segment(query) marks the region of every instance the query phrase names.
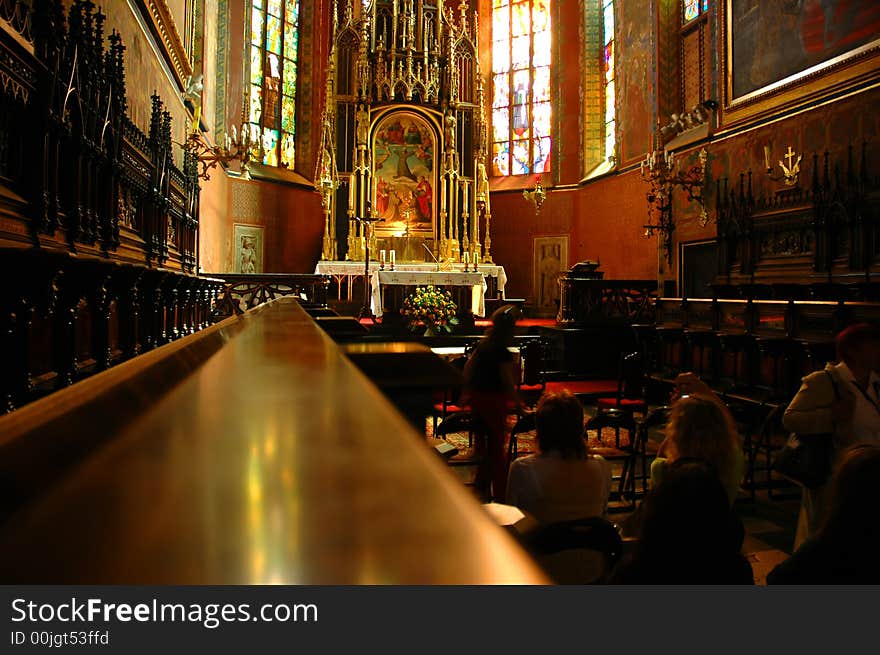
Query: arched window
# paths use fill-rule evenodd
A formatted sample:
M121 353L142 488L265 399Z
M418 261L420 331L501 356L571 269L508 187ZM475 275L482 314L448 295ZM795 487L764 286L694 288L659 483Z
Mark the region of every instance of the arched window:
M584 173L590 177L603 174L611 170L616 162L616 71L615 0L590 0L584 3L585 37L583 55L584 87L586 91L584 99Z
M492 0L493 80L494 89L492 118L493 140L493 176L539 174L550 170L552 141L551 134L550 74L551 58L550 0Z
M250 28L250 55L249 116L253 157L264 164L293 169L295 161L295 109L299 31L299 0L252 0Z
M603 51L602 56L604 77L603 81L604 91L604 155L607 162L613 163L615 155L616 133L615 84L615 36L614 0L603 0Z

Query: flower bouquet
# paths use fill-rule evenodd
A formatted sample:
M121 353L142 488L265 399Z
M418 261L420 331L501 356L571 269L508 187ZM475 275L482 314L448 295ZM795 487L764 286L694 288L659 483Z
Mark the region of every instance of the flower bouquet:
M417 287L415 291L404 300L402 312L409 321L410 329L414 331L425 329L425 336L433 336L440 333L452 331L452 326L457 325L458 321L456 316L457 308L449 291L444 291L431 285L424 287Z

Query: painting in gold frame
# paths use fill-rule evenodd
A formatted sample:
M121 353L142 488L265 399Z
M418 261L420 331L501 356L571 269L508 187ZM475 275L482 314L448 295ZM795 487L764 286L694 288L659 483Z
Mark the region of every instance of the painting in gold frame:
M559 294L558 275L568 269L568 252L569 236L543 236L534 238L533 257L533 271L535 303L535 314L542 317L557 316L559 304Z
M721 122L726 127L762 119L775 112L806 105L880 77L880 4L872 0L840 0L822 3L815 0L793 3L780 0L726 0L721 3L722 55L725 80Z
M372 192L374 209L381 220L376 226L377 237L394 236L411 236L433 238L435 231L437 208L436 182L437 178L437 134L429 121L422 115L409 111L392 111L377 121L373 130L374 186Z

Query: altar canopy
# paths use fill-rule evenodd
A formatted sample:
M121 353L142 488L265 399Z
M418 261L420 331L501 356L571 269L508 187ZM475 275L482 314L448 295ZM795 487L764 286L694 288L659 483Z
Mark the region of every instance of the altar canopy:
M404 237L420 253L424 244L441 261L491 263L491 213L486 173L489 156L485 89L480 67L478 18L467 2L436 0L375 0L367 4L354 0L341 0L332 28L332 43L321 125L320 155L315 178L325 216L321 261L363 261L367 252L394 248L390 241Z

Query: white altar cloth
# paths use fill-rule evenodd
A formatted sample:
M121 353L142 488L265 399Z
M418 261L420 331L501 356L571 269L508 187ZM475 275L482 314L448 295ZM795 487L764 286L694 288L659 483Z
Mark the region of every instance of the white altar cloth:
M343 280L346 284L348 300L351 300L351 286L353 278L364 276L364 262L350 261L338 261L322 260L317 263L314 273L334 276L339 287L340 299ZM507 278L504 266L493 264L480 264L477 271L485 277L495 277L497 289L503 299ZM397 262L395 266L395 272L436 272L436 263L405 263ZM370 266L371 274L379 269L379 262L371 261ZM461 271L464 264L453 264L453 271ZM386 264L386 271L388 271L388 264Z
M471 302L471 308L474 316L485 316L485 293L487 286L484 273L479 272L433 271L402 271L397 268L393 271L376 269L371 272L371 308L375 316L381 317L383 313L382 285L419 286L468 286L472 287Z

